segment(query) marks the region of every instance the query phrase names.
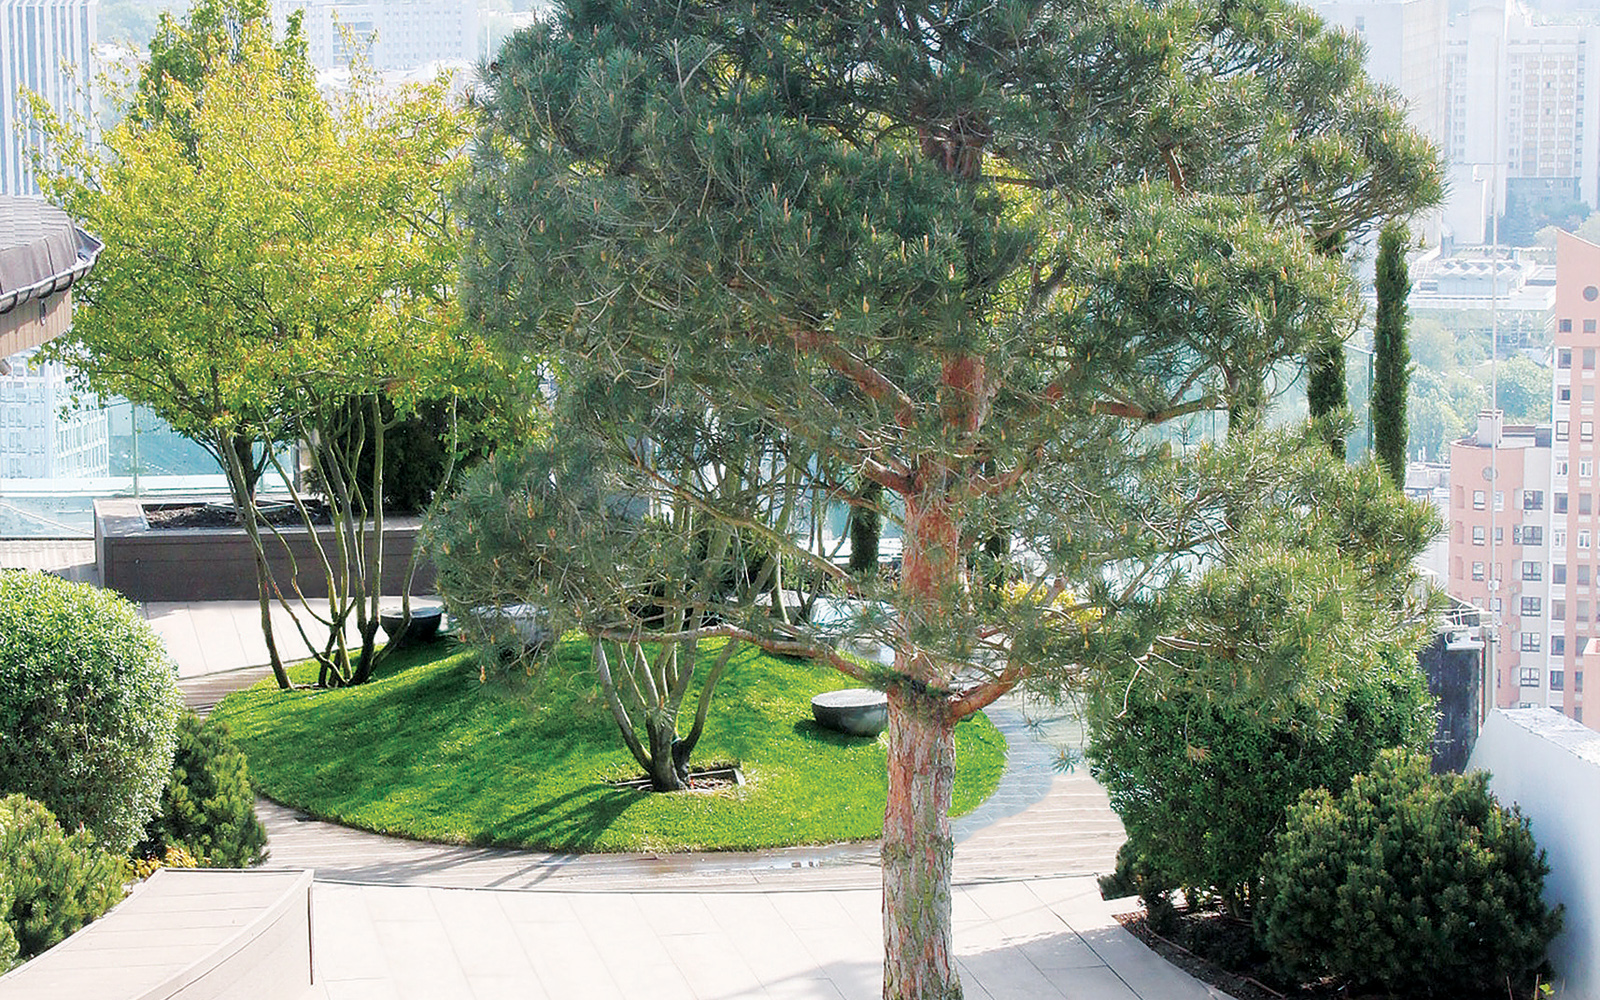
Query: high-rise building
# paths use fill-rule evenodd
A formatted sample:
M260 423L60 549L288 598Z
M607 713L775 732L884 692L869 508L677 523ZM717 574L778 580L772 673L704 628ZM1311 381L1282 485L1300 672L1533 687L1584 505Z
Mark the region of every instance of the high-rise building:
M1583 202L1592 208L1600 206L1600 28L1574 23L1542 23L1517 0L1473 0L1471 8L1450 27L1445 69L1447 100L1445 155L1448 163L1451 194L1445 213L1446 224L1463 243L1487 239L1486 224L1491 211L1506 212L1508 205Z
M476 62L480 56L477 1L473 0L297 0L275 0L273 16L281 31L291 11L302 9L309 61L320 71L346 67L358 51L375 70L408 70L433 62Z
M0 194L36 194L39 190L31 169L27 150L41 146L39 136L24 133L19 127L25 90L41 95L58 114L93 124L95 111L92 84L98 0L0 0Z

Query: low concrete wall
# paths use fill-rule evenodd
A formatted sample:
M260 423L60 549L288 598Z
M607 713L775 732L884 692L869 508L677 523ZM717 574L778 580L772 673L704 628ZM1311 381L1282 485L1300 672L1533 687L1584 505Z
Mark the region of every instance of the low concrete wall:
M1552 905L1565 905L1564 929L1552 944L1549 957L1557 976L1558 996L1572 1000L1600 1000L1600 734L1547 708L1496 710L1484 724L1467 767L1491 772L1491 788L1503 804L1517 804L1529 819L1537 844L1546 850L1551 872L1546 878L1545 899Z
M0 994L10 1000L300 1000L312 986L312 871L175 870L165 869L156 873L109 913L50 950L0 978Z
M243 528L151 529L144 518L140 500L121 498L95 501L95 555L102 585L136 601L183 602L202 600L249 600L257 598L254 557ZM264 530L264 539L275 581L291 597L295 581L306 597L327 597L326 579L308 532L303 528L284 528L280 537ZM414 517L386 517L382 594L400 594L406 586L406 571L421 523ZM420 561L412 587L413 593L431 593L436 577L431 561ZM330 553L334 536L332 527L318 532ZM184 501L163 499L164 504Z

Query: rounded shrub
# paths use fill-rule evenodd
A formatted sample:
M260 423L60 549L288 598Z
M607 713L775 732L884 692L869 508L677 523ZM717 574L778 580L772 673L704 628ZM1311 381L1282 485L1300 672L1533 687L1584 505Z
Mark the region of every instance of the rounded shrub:
M1370 767L1379 749L1396 746L1421 747L1432 733L1434 702L1420 673L1402 652L1394 652L1385 659L1381 670L1349 684L1330 723L1309 695L1292 697L1270 709L1253 701L1224 701L1190 689L1162 691L1153 685L1132 685L1114 706L1093 708L1088 756L1094 776L1103 784L1129 835L1118 862L1133 880L1127 884L1153 903L1173 888L1194 896L1214 896L1234 912L1247 912L1259 888L1264 857L1285 820L1286 811L1307 788L1344 788L1354 775Z
M256 815L245 756L230 739L226 725L219 720L203 722L194 712L185 710L179 718L176 749L170 774L157 811L133 854L139 858L167 858L173 849L180 849L206 867L248 867L265 858L266 833Z
M109 849L120 854L131 846L153 814L170 769L180 700L176 687L176 671L161 642L128 602L107 591L42 574L0 571L0 792L20 792L46 805L68 829L84 825Z
M21 957L27 958L49 948L106 911L122 897L124 868L121 859L100 848L86 830L66 833L48 809L39 803L16 794L0 798L0 882L9 896L9 905L1 914L19 946Z
M1343 794L1311 790L1295 805L1266 865L1263 895L1254 920L1261 942L1284 974L1303 981L1331 976L1358 988L1374 987L1414 995L1455 996L1512 987L1525 996L1562 918L1544 904L1541 894L1548 867L1521 813L1500 807L1487 788L1487 775L1432 775L1423 756L1392 751L1382 754L1369 774L1358 775Z

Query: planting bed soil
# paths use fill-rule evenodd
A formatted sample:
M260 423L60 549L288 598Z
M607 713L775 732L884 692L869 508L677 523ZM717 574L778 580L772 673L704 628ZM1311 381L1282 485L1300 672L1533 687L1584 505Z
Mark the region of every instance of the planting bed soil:
M150 527L156 529L208 528L231 528L241 526L241 520L231 504L209 503L143 504L144 518ZM297 526L304 524L301 513L290 503L264 503L256 505L261 523L282 526ZM319 502L309 502L306 506L314 524L325 525L331 523L331 517L326 505Z

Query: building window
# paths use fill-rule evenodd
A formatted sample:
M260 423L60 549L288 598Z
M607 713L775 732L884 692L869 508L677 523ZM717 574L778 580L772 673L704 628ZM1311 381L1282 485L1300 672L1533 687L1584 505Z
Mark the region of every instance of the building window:
M1484 526L1478 525L1472 526L1472 544L1480 546L1486 544L1486 530Z
M1553 511L1556 513L1566 513L1568 509L1567 494L1563 493L1555 493L1552 498L1553 502Z
M1503 511L1505 508L1505 495L1503 491L1494 491L1494 509L1497 511Z
M1542 545L1542 526L1535 525L1513 526L1513 543L1532 546Z
M1553 564L1551 582L1557 584L1565 584L1567 573L1565 564Z
M1473 490L1473 508L1477 510L1485 510L1487 497L1486 491L1482 490Z
M1496 526L1494 533L1494 539L1496 544L1502 544L1505 538L1504 527Z
M1580 424L1580 439L1583 441L1592 441L1594 434L1594 425L1592 421L1582 421Z
M1541 599L1536 596L1525 596L1520 599L1521 614L1524 616L1538 616L1541 612Z
M1569 439L1570 433L1570 421L1558 420L1555 423L1555 439L1558 441L1565 441Z
M1564 621L1566 616L1566 603L1564 599L1552 599L1551 604L1551 620L1556 621Z
M1559 349L1557 359L1559 368L1568 369L1572 368L1572 351L1569 349ZM1563 320L1565 327L1563 332L1570 332L1570 320Z
M1520 632L1520 650L1524 652L1539 652L1542 644L1542 634L1537 632Z
M1588 333L1596 333L1596 319L1585 319L1583 322L1583 332Z
M1570 402L1571 396L1571 390L1570 386L1559 386L1557 390L1557 398L1558 402Z
M1561 318L1558 323L1558 331L1564 333L1570 333L1572 330L1572 320L1569 318ZM1562 367L1570 367L1570 351L1565 351L1567 358L1567 364Z
M1521 575L1521 579L1525 581L1536 581L1541 579L1542 569L1542 564L1535 561L1523 561L1521 565L1522 569Z
M1520 670L1520 685L1523 687L1536 687L1540 685L1539 669L1536 667L1522 667Z
M1582 366L1583 370L1595 370L1596 350L1593 348L1584 348L1582 351Z
M1586 564L1580 564L1575 569L1575 583L1582 586L1588 586L1590 582L1590 567Z
M1582 493L1578 495L1578 513L1581 515L1590 515L1593 511L1593 495L1588 493Z
M1525 490L1523 493L1523 510L1541 510L1543 506L1543 490Z
M1579 600L1575 602L1575 621L1580 622L1587 622L1589 619L1589 602L1586 600Z
M1583 690L1583 671L1574 671L1573 678L1573 691L1581 693Z
M1480 581L1484 579L1484 563L1481 561L1474 561L1472 564L1472 579Z
M1552 528L1552 548L1561 549L1565 549L1567 542L1566 529L1562 528Z
M1556 634L1551 636L1550 649L1552 655L1563 655L1565 651L1565 635Z
M1579 459L1579 474L1580 480L1587 480L1592 478L1593 468L1593 459Z
M1582 722L1582 706L1573 706L1573 719L1578 722Z
M1577 534L1577 548L1580 550L1588 550L1591 546L1591 532L1587 530L1580 530Z
M1552 669L1549 674L1549 688L1553 691L1559 691L1563 690L1564 684L1564 671L1560 669Z

